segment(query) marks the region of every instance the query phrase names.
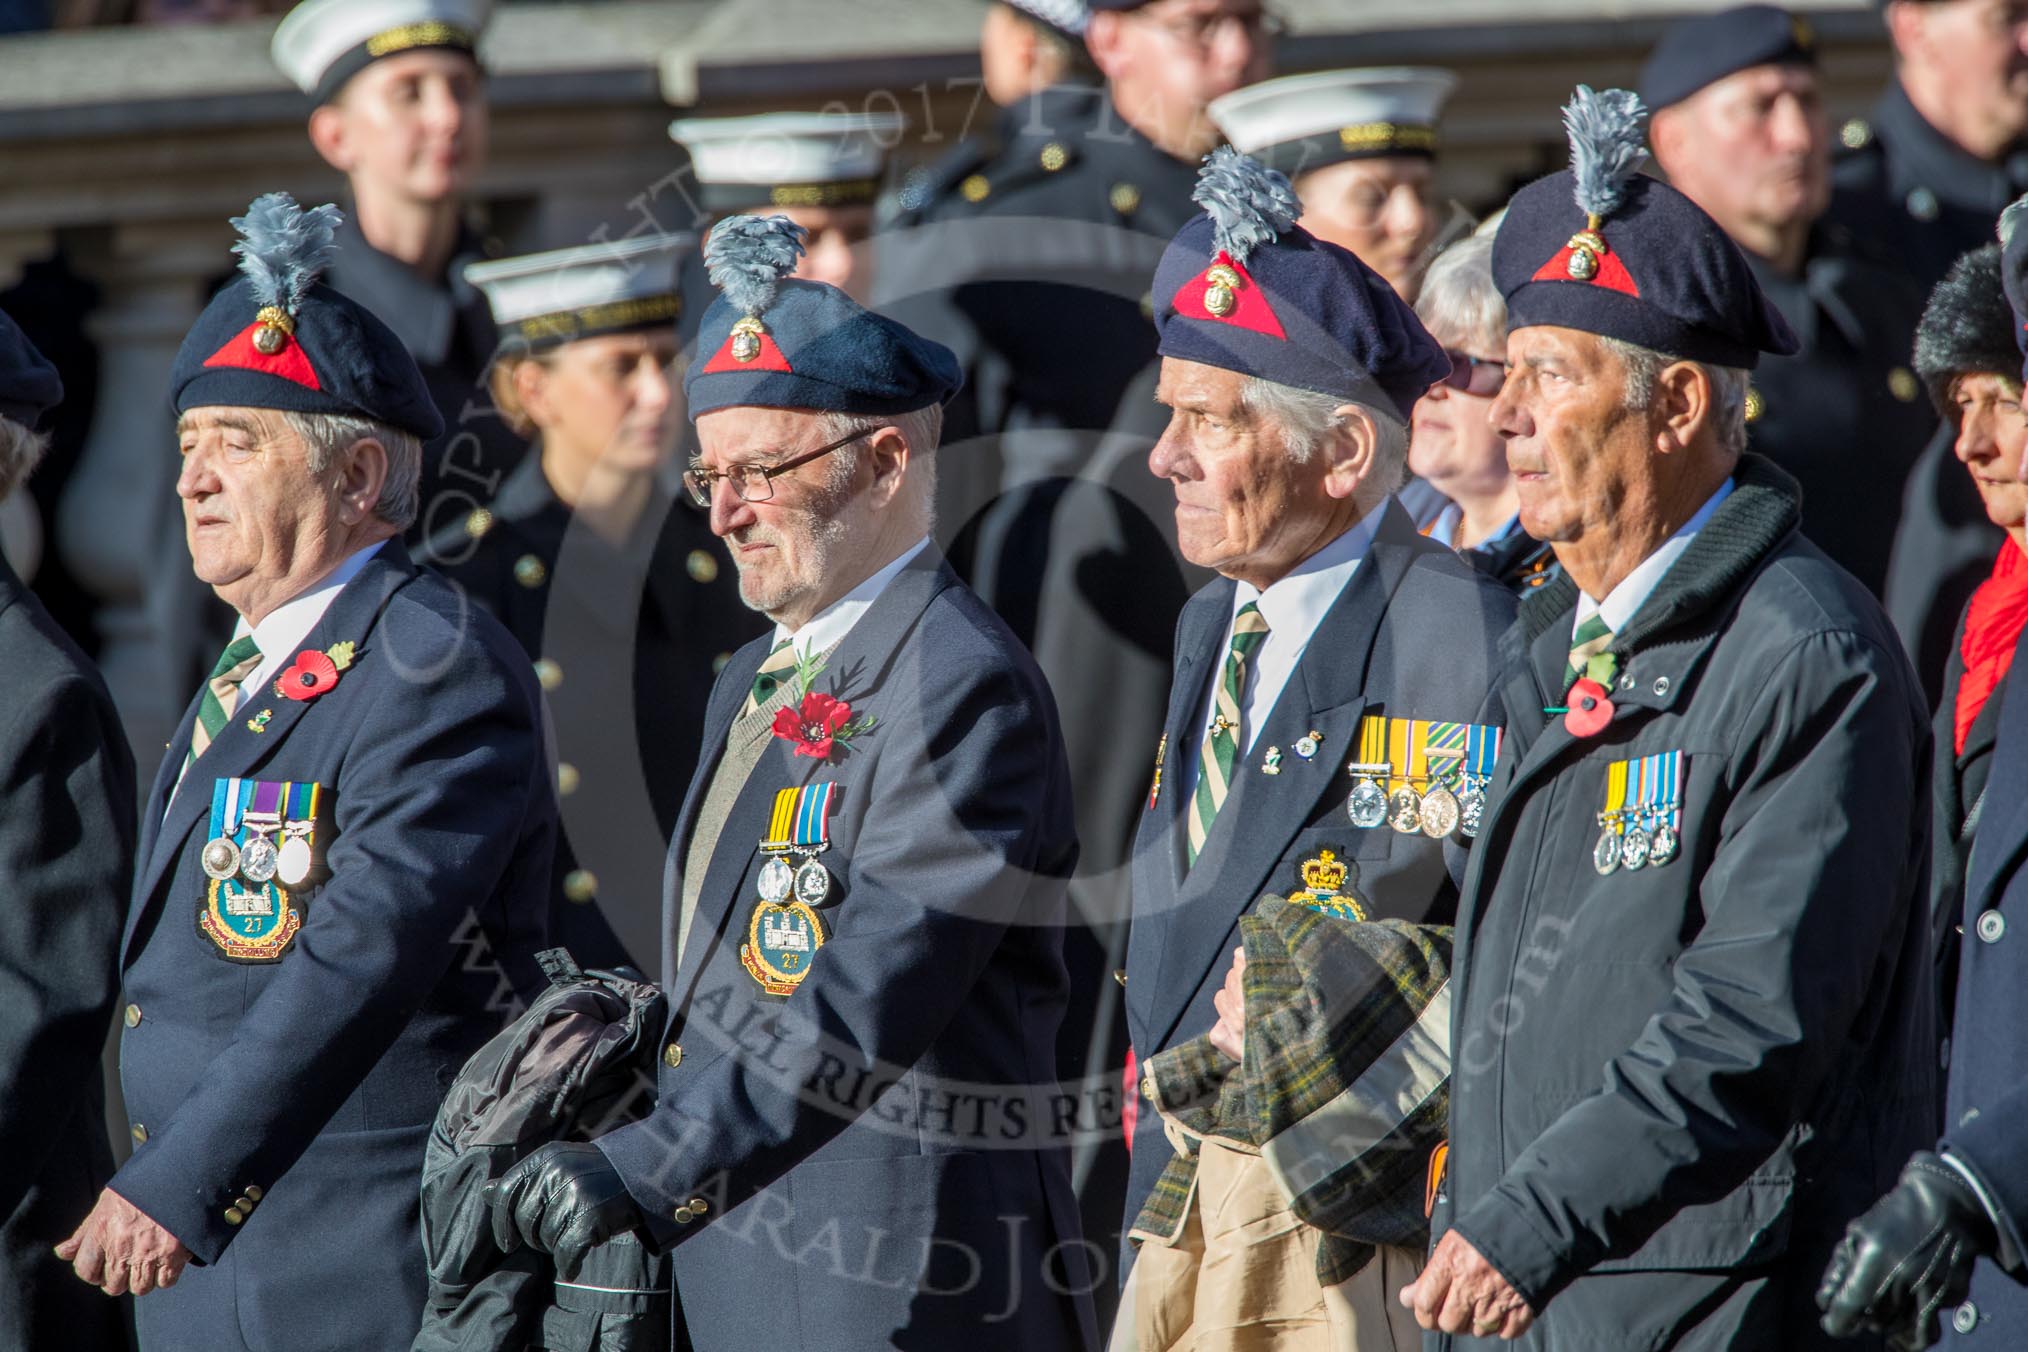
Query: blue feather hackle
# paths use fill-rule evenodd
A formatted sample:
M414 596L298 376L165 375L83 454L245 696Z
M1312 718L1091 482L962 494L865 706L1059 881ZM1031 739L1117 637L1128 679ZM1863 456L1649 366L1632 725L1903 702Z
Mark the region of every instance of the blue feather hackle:
M702 251L711 283L720 289L731 304L750 317L760 314L774 299L781 279L794 271L805 250L804 241L808 231L785 216L734 215L720 222L711 232Z
M2028 194L2007 205L2000 216L1997 225L1997 236L2003 248L2010 244L2015 233L2024 219L2028 219Z
M1213 222L1215 247L1228 253L1237 263L1245 264L1254 248L1272 241L1290 229L1302 213L1302 206L1285 175L1227 146L1221 146L1207 156L1192 195L1193 201L1203 206Z
M240 257L240 270L249 278L255 299L263 307L275 305L293 316L336 252L335 233L344 216L337 207L328 204L304 211L287 192L265 194L252 202L245 215L230 220L242 238L232 248Z
M1575 180L1574 197L1579 209L1603 219L1622 206L1627 186L1645 161L1646 108L1633 91L1613 89L1598 92L1580 84L1563 112L1571 151L1571 169Z

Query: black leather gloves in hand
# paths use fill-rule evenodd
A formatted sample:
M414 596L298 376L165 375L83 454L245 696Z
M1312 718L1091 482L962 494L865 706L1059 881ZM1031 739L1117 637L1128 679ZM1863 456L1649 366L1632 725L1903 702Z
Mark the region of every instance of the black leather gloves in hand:
M561 1272L575 1271L587 1250L643 1223L643 1217L621 1179L601 1151L591 1144L562 1142L543 1145L486 1188L495 1239L502 1252L511 1252L523 1243L553 1255Z
M1926 1150L1911 1157L1894 1189L1850 1225L1833 1256L1816 1296L1826 1333L1850 1337L1866 1330L1885 1333L1891 1352L1919 1352L1940 1337L1939 1313L1964 1301L1976 1257L1995 1251L1998 1234L1974 1190L1957 1169Z

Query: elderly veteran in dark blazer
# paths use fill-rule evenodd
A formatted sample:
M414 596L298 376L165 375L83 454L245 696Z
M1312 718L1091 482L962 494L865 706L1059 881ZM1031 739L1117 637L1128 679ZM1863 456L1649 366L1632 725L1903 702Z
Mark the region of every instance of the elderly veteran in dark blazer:
M243 277L212 301L184 341L171 372L182 466L177 485L195 573L239 614L236 632L179 725L147 801L118 965L125 993L120 1072L135 1149L59 1252L87 1282L134 1293L142 1348L250 1351L405 1347L419 1324L427 1284L417 1218L425 1143L441 1098L467 1057L499 1029L517 994L539 982L531 957L542 943L556 811L539 737L538 690L527 659L504 630L406 555L398 537L416 510L419 446L440 424L414 362L377 318L320 281L339 213L270 194L236 220Z
M0 556L0 839L0 1161L0 1349L55 1347L101 1352L128 1347L125 1314L116 1303L78 1283L51 1250L75 1225L113 1171L99 1062L118 988L116 951L133 862L135 819L134 761L113 704L97 671ZM23 485L50 442L41 425L63 396L59 375L7 315L0 314L0 503Z
M1959 1352L2023 1346L2028 1340L2028 1162L2021 1125L2028 1108L2028 1062L2023 1035L2027 965L2018 960L2028 897L2028 693L2020 652L2020 619L2003 617L2019 606L2018 561L2003 554L1990 582L1975 595L1963 633L1969 642L1982 627L2007 648L2000 682L1971 722L1994 724L1970 858L1949 936L1962 950L1947 999L1954 1002L1954 1041L1946 1048L1947 1088L1943 1137L1910 1157L1896 1186L1849 1228L1818 1293L1828 1331L1849 1335L1864 1329L1885 1332L1893 1348L1918 1349L1938 1341ZM1958 456L1995 482L1979 484L1993 521L2008 531L2006 551L2019 553L2023 494L2021 379L2028 368L2028 198L2003 214L1998 263L1987 248L1963 258L1936 294L1974 307L1960 316L1989 315L1990 288L2001 283L2009 308L2005 328L1982 326L1986 334L2005 333L2018 350L2006 374L1971 372L1953 381L1961 427ZM1995 659L1973 646L1952 663L1959 690L1988 681ZM1994 363L1993 349L1959 348L1968 369ZM1939 735L1965 715L1960 705L1938 710ZM1980 291L1966 296L1952 284L1975 279ZM2007 450L1985 451L1980 440L1996 440Z
M1301 206L1282 175L1228 149L1209 160L1196 194L1207 210L1176 235L1155 277L1162 371L1159 395L1172 417L1147 463L1173 490L1176 531L1184 557L1223 575L1189 601L1176 628L1174 678L1135 846L1132 927L1124 978L1132 1046L1143 1061L1210 1029L1243 916L1262 893L1288 893L1319 869L1344 868L1337 892L1355 918L1448 925L1457 895L1445 852L1475 831L1499 734L1476 718L1490 684L1497 638L1513 616L1512 596L1416 529L1390 496L1404 469L1409 411L1450 362L1385 280L1349 252L1294 225ZM1127 1216L1133 1222L1173 1154L1154 1110L1143 1107L1136 1123ZM1379 1260L1363 1273L1383 1341L1387 1314ZM1364 1116L1346 1130L1378 1146L1399 1123ZM1420 1255L1411 1249L1388 1259L1404 1281ZM1435 1044L1448 1034L1442 1015L1431 1017ZM1415 1097L1436 1091L1441 1066Z
M1839 1231L1933 1128L1937 1071L1926 906L1928 728L1915 675L1875 600L1800 534L1794 480L1742 449L1748 373L1763 353L1792 353L1796 342L1734 245L1688 198L1639 173L1645 111L1631 92L1579 90L1566 111L1573 166L1517 193L1497 235L1493 268L1510 307L1509 378L1492 412L1519 480L1523 528L1553 544L1566 576L1522 602L1492 699L1507 728L1485 824L1467 867L1457 935L1449 1167L1430 1264L1402 1301L1465 1349L1513 1339L1535 1349L1809 1348L1822 1344L1810 1295Z
M591 1142L546 1145L495 1184L494 1227L505 1249L523 1242L554 1254L567 1274L586 1246L629 1231L673 1253L683 1332L697 1349L747 1348L759 1341L832 1348L1080 1348L1094 1343L1090 1269L1071 1189L1055 1047L1068 986L1061 954L1065 883L1076 857L1069 783L1053 702L1041 675L1010 632L950 571L930 541L941 411L961 378L953 355L825 284L791 279L803 231L785 218L731 217L713 230L705 260L723 294L707 313L685 386L701 449L685 480L733 551L743 599L775 624L725 666L705 714L705 750L670 847L662 976L671 1011L654 1114Z

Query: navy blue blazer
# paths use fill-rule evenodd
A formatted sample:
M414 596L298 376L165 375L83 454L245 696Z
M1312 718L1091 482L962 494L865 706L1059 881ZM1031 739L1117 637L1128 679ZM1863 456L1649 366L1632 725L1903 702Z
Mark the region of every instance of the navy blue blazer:
M712 853L681 965L672 958L684 863L708 780L769 643L747 644L721 673L708 708L704 763L693 780L669 857L664 984L672 1012L653 1116L599 1140L648 1218L653 1242L675 1248L676 1289L691 1342L703 1352L757 1346L1055 1349L1097 1346L1087 1269L1057 1095L1056 1037L1067 995L1061 950L1066 881L1077 857L1069 784L1054 704L1040 673L1011 634L930 548L901 571L840 643L816 685L879 723L829 762L794 754L788 741L772 740L741 792ZM820 916L829 937L790 996L769 996L741 964L777 791L827 780L838 786L824 862L835 882Z
M1965 892L1953 1035L1947 1046L1947 1103L1943 1149L1972 1167L2001 1208L2000 1223L2018 1260L2009 1272L1983 1260L1975 1271L1967 1304L1944 1322L1944 1347L1959 1349L2015 1348L2028 1343L2028 1143L2021 1132L2028 1115L2028 696L2028 635L2023 635L2007 678L1982 817L1974 836Z
M114 1165L106 1131L100 1059L118 987L116 952L135 841L135 770L125 734L100 675L0 556L0 1294L0 1349L61 1347L79 1352L110 1352L128 1345L121 1305L81 1282L51 1251L90 1210Z
M143 1347L342 1349L407 1346L419 1324L427 1285L417 1219L425 1141L442 1096L464 1063L537 981L532 954L542 946L556 810L538 730L538 694L528 659L504 630L390 540L341 591L301 647L321 651L348 640L357 650L333 689L308 702L277 697L274 686L244 690L233 716L169 799L189 746L195 701L165 756L148 804L122 951L126 1005L121 1077L137 1149L110 1186L183 1241L198 1261L175 1286L136 1301ZM276 962L234 961L198 927L208 881L201 867L215 781L229 777L319 783L329 802L320 830L326 875L292 896L302 927Z
M1356 734L1363 716L1476 722L1497 668L1497 643L1514 616L1515 597L1448 549L1419 535L1405 511L1390 498L1368 552L1315 631L1288 683L1235 771L1233 786L1194 865L1185 870L1183 846L1187 826L1184 759L1193 753L1192 733L1223 665L1235 583L1221 578L1195 595L1178 622L1161 791L1143 810L1133 861L1133 916L1126 972L1126 1007L1132 1043L1140 1060L1203 1034L1217 1021L1212 997L1223 984L1238 937L1238 919L1264 894L1284 895L1302 887L1301 865L1328 849L1358 870L1349 882L1371 905L1373 917L1445 925L1454 921L1463 854L1453 843L1352 826L1345 806L1354 780L1344 767L1357 758ZM1136 1125L1125 1216L1130 1227L1171 1154L1156 1113L1144 1102ZM1314 733L1319 749L1304 759L1294 745ZM1276 774L1262 770L1270 746L1282 751Z

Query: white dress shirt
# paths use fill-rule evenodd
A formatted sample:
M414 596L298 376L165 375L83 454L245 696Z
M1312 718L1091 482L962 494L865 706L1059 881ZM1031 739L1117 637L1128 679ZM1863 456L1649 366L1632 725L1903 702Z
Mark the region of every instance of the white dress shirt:
M1242 757L1251 752L1260 727L1292 677L1317 627L1343 592L1372 543L1382 512L1375 510L1264 590L1236 580L1230 619L1217 648L1209 656L1213 665L1201 716L1192 727L1183 755L1180 787L1186 803L1195 790L1201 741L1216 715L1216 700L1225 662L1231 650L1232 624L1242 606L1254 602L1269 626L1267 636L1250 657L1242 693L1238 746Z
M793 632L777 623L770 645L770 652L786 639L793 639L798 656L807 659L811 654L826 652L842 641L892 581L932 542L926 536Z
M1594 614L1601 615L1610 630L1616 634L1622 630L1648 598L1673 564L1689 547L1694 538L1733 490L1735 484L1729 477L1695 514L1652 554L1644 560L1600 602L1580 592L1572 625L1573 632Z
M248 703L287 666L292 665L302 644L323 617L341 590L359 573L386 541L380 541L355 552L310 588L270 612L258 625L250 625L242 614L233 630L235 640L251 633L261 653L260 664L240 683L241 696L235 709Z

